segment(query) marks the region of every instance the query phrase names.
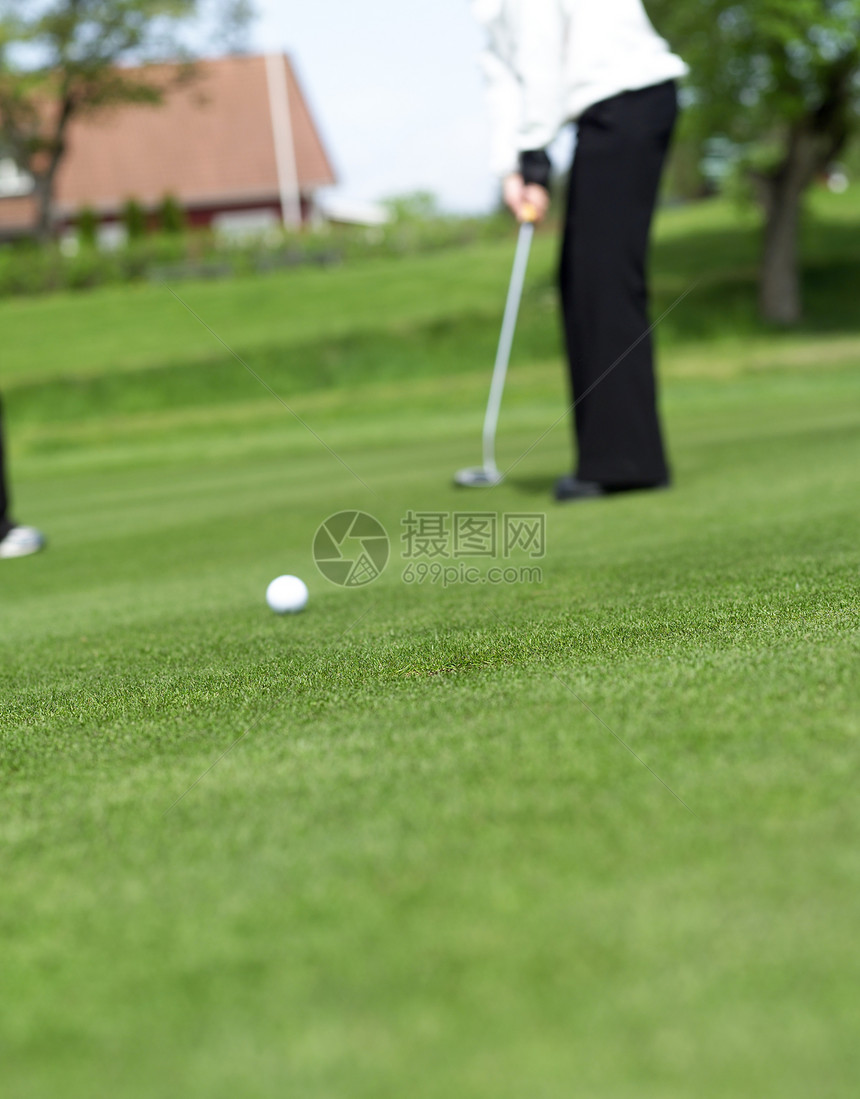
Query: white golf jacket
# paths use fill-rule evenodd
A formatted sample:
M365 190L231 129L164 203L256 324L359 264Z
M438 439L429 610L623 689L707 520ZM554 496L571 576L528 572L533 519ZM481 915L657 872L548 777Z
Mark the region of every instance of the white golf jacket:
M517 170L521 152L546 148L566 122L577 119L588 107L614 95L651 86L687 75L687 67L652 27L641 0L471 0L474 13L487 32L488 42L481 60L487 83L492 125L492 168L500 177Z

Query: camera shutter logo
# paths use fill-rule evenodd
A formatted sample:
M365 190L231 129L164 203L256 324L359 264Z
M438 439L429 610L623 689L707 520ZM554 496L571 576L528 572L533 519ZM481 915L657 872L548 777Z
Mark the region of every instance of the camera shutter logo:
M386 530L376 518L360 511L344 511L331 516L322 523L315 535L313 545L313 558L321 574L332 583L344 587L361 587L370 584L380 576L387 566L390 555L390 541Z

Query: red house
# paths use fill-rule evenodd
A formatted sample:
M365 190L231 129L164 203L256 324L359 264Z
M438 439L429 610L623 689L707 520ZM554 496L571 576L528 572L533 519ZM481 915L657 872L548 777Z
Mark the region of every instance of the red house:
M58 174L55 211L60 231L74 223L82 208L93 209L105 227L117 223L129 198L154 212L168 194L180 202L191 225L254 230L277 224L298 225L315 216L317 191L336 182L332 166L289 58L279 55L228 57L196 63L191 80L174 82L161 105L122 105L90 117L77 118L69 128L68 151ZM35 209L28 178L8 161L0 160L0 236L7 239L27 233L34 223ZM147 70L162 86L180 72L176 66L159 66Z

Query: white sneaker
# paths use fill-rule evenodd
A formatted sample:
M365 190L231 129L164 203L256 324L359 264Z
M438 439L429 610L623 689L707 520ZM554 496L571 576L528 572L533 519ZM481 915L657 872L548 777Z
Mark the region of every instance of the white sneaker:
M37 528L22 526L14 526L0 541L0 559L27 556L38 552L44 548L46 543L43 535Z

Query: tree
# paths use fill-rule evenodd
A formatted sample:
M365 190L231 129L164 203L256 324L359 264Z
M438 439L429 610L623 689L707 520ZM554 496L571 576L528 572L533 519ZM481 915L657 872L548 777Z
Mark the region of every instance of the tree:
M123 103L159 104L172 82L193 77L193 67L183 64L169 76L125 65L169 58L189 60L183 45L183 31L213 7L217 15L238 34L254 14L247 0L219 0L208 4L203 0L42 0L0 0L0 142L33 178L38 212L35 233L42 240L49 240L53 232L53 212L56 177L65 154L69 125L79 115L93 114Z
M441 214L437 197L434 193L422 190L412 192L384 199L382 204L394 221L429 221L439 218Z
M802 315L799 236L803 199L813 180L838 157L860 126L860 0L646 0L655 23L690 64L692 71L689 90L688 133L728 138L739 151L741 169L751 182L765 219L760 282L760 310L766 320L783 325L796 324Z
M253 0L229 0L216 8L213 21L214 25L211 36L212 44L217 51L235 55L241 55L249 50L249 29L256 17L256 10Z

